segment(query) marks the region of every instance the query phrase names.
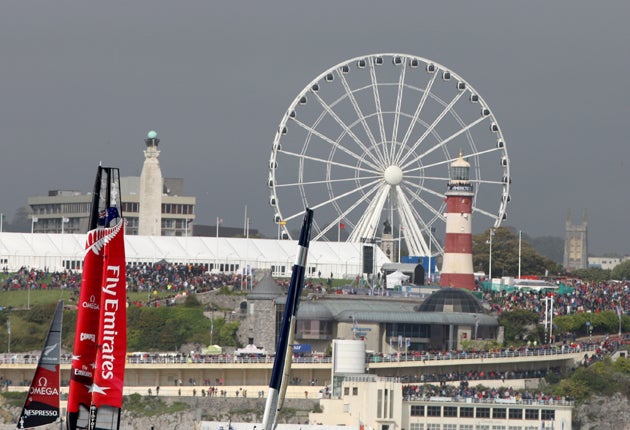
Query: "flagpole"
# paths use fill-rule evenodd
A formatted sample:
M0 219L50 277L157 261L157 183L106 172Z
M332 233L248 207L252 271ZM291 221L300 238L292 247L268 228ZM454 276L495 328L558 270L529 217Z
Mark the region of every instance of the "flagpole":
M219 217L217 217L216 220L216 237L218 240L219 234Z
M341 226L339 221L337 225L338 229L337 227L338 233L338 242L342 241L340 240L340 236Z
M243 236L246 237L248 228L247 207L247 205L245 205L244 218L244 227Z
M522 250L522 232L523 231L519 230L519 251L518 270L518 279L521 279L521 270Z

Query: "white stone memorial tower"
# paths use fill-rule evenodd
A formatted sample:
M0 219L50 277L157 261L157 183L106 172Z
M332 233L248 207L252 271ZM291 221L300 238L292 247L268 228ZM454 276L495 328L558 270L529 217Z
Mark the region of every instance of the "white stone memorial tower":
M161 236L161 210L163 183L163 179L158 159L160 152L158 149L159 140L156 132L152 130L148 132L145 142L146 148L144 152L145 158L140 178L140 182L138 234L148 236Z

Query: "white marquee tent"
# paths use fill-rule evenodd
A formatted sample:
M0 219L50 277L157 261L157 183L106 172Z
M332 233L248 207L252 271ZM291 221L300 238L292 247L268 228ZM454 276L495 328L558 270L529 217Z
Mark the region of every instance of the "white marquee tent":
M298 251L297 241L266 239L198 237L136 236L127 236L125 240L127 261L132 264L157 262L163 260L172 263L206 264L209 270L224 272L241 272L247 268L272 270L273 276L289 276ZM79 234L38 234L1 232L0 237L0 268L13 272L22 267L60 271L66 269L81 270L86 236ZM343 242L311 242L309 247L307 276L328 277L352 279L362 271L362 244ZM384 253L376 245L375 258L375 266L379 268L390 261Z
M409 280L410 276L406 275L397 269L396 271L391 273L386 276L386 280L387 288L393 288L396 286L401 286L404 282Z

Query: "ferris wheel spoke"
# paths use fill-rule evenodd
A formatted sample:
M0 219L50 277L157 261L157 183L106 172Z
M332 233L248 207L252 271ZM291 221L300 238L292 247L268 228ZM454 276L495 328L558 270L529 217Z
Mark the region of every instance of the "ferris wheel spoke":
M317 157L309 156L304 154L300 154L283 150L281 154L293 156L302 160L307 160L324 164L327 164L345 168L355 170L357 170L371 174L379 174L376 171L363 168L357 166L333 161Z
M404 62L400 72L399 76L395 106L394 117L394 121L392 129L392 135L390 148L389 161L394 160L395 149L395 143L397 142L398 132L401 110L403 95L404 86L406 73L406 62Z
M407 160L412 153L415 153L415 151L426 137L448 112L454 103L452 102L440 115L417 141L414 145L412 150L408 153L400 160L400 164L408 165L422 158L436 150L442 147L455 138L466 132L487 118L481 117L434 145L427 150L408 161ZM456 102L463 92L459 92L453 101Z
M437 74L434 73L428 83L415 110L412 118L405 134L401 142L399 154L395 161L397 162L401 154L403 153L415 126L419 122L419 118L423 108L430 93L433 85L436 79Z
M413 190L409 187L405 187L405 189L409 194L413 196L413 201L417 201L436 217L442 220L446 220L444 216L440 211L436 209L418 194ZM438 197L445 197L444 195L427 188L420 188L424 191Z
M482 117L474 121L450 136L444 139L433 146L426 151L422 153L417 155L414 159L408 161L404 168L428 155L434 151L446 145L450 141L464 133L468 133L469 130L486 119ZM467 157L480 155L480 152L475 152L471 154L466 154ZM492 149L487 152L494 151ZM474 147L473 150L477 150Z
M419 219L425 231L429 232L429 240L430 244L428 249L426 255L434 255L433 253L435 252L440 254L443 253L443 249L431 231L433 222L428 223L424 222L424 221L413 205L409 205L414 215L414 219ZM425 205L434 215L434 219L438 219L443 222L445 222L445 216L440 212L435 210L431 205L425 204Z
M465 92L459 92L445 107L442 111L429 126L424 132L421 137L416 140L412 146L400 160L398 160L398 164L402 165L411 154L413 154L426 138L434 129L448 113L462 96Z
M373 168L378 170L380 168L370 160L365 158L365 157L355 153L339 143L339 142L327 136L315 129L299 121L294 119L294 122L302 128L312 134L329 143L330 145L339 150L358 160L362 160L366 164ZM369 150L363 146L361 148L363 149L365 154L370 154ZM345 131L350 130L346 128Z
M385 159L379 148L371 130L365 119L365 116L362 111L358 103L354 94L347 81L347 80L342 72L338 70L337 74L348 97L358 118L362 125L365 132L369 139L374 151L378 156L373 155L374 161L378 160L381 164L385 165ZM365 149L366 152L370 152Z
M296 182L280 184L276 184L276 188L283 188L300 186L315 185L319 185L331 183L357 182L355 181L359 180L355 177L347 177L349 178L327 179L329 178L317 181L300 182ZM359 178L361 181L368 180L374 180L381 179L383 175L376 175L372 176L363 176Z
M451 179L447 176L438 176L412 175L408 174L406 170L405 175L405 179L407 180L411 179L424 180L432 180L441 181L445 183L449 181ZM422 170L422 167L418 168L413 170Z
M366 189L367 188L372 187L382 181L379 179L369 182L359 187L349 191L341 194L330 199L316 204L309 205L310 208L314 210L322 207L326 205L339 200L345 198L354 194ZM376 188L378 189L378 185Z
M502 181L490 180L472 179L469 181L473 184L482 185L480 184L498 185L502 186L507 185Z
M381 100L379 92L378 80L376 75L376 71L375 66L373 58L370 62L370 76L372 83L372 89L378 122L380 137L380 141L382 145L385 145L386 139L385 127L383 118L383 114L381 104ZM385 146L383 146L383 154L387 163L391 163L391 159L388 157L388 153L385 149Z
M367 208L362 215L353 230L348 240L354 242L359 242L366 238L375 238L379 222L381 213L387 199L391 186L385 182L378 188L378 192L371 201Z
M428 251L428 246L422 234L422 230L417 222L421 219L413 209L412 206L401 188L397 186L396 191L396 197L399 208L399 212L402 225L403 223L405 234L405 239L408 248L411 255L427 255Z
M445 194L439 192L427 187L409 182L410 183L405 183L405 188L411 192L419 198L419 195L415 193L417 192L411 190L416 190L416 189L422 192L425 192L432 195L440 198L443 199L445 198Z
M374 186L359 198L350 206L345 211L339 212L335 219L329 222L327 226L316 234L311 240L317 240L323 237L334 227L335 227L350 214L354 210L360 205L366 201L375 193L379 190L379 186ZM354 229L355 223L351 223L348 225Z
M489 212L480 208L476 206L473 206L472 211L473 209L473 213L476 213L484 215L490 218L495 219L497 218L497 215Z

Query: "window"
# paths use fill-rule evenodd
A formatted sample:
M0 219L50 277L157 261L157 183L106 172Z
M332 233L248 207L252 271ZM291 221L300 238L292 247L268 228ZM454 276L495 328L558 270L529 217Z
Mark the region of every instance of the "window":
M441 424L428 424L427 429L428 430L440 430Z
M539 410L537 409L525 409L525 419L530 420L538 420L539 418Z
M457 417L457 407L448 406L444 406L443 415L445 417Z
M411 405L410 415L413 416L421 416L421 417L425 415L425 406L423 405Z
M507 415L507 411L506 408L493 408L492 414L492 418L495 419L505 419Z
M358 387L353 387L352 390L352 395L354 396L358 395Z
M457 430L457 425L455 424L444 424L443 426L443 430Z
M490 416L490 408L482 407L477 407L476 410L476 418L489 418Z
M348 387L344 387L344 396L348 396L350 392L349 390L351 389Z
M427 416L430 417L440 417L441 415L441 406L427 406Z
M523 411L522 409L510 408L509 411L509 418L512 419L523 419Z
M490 426L488 425L477 425L476 428L476 430L490 430Z
M497 425L493 425L492 428L492 430L506 430L505 426Z
M541 420L555 420L555 410L546 409L542 409L544 410L541 410Z
M463 424L461 424L459 428L461 430L473 430L473 425Z
M460 410L460 417L463 418L469 418L474 417L474 408L472 407L461 407Z
M424 430L424 424L422 423L410 423L410 430Z

